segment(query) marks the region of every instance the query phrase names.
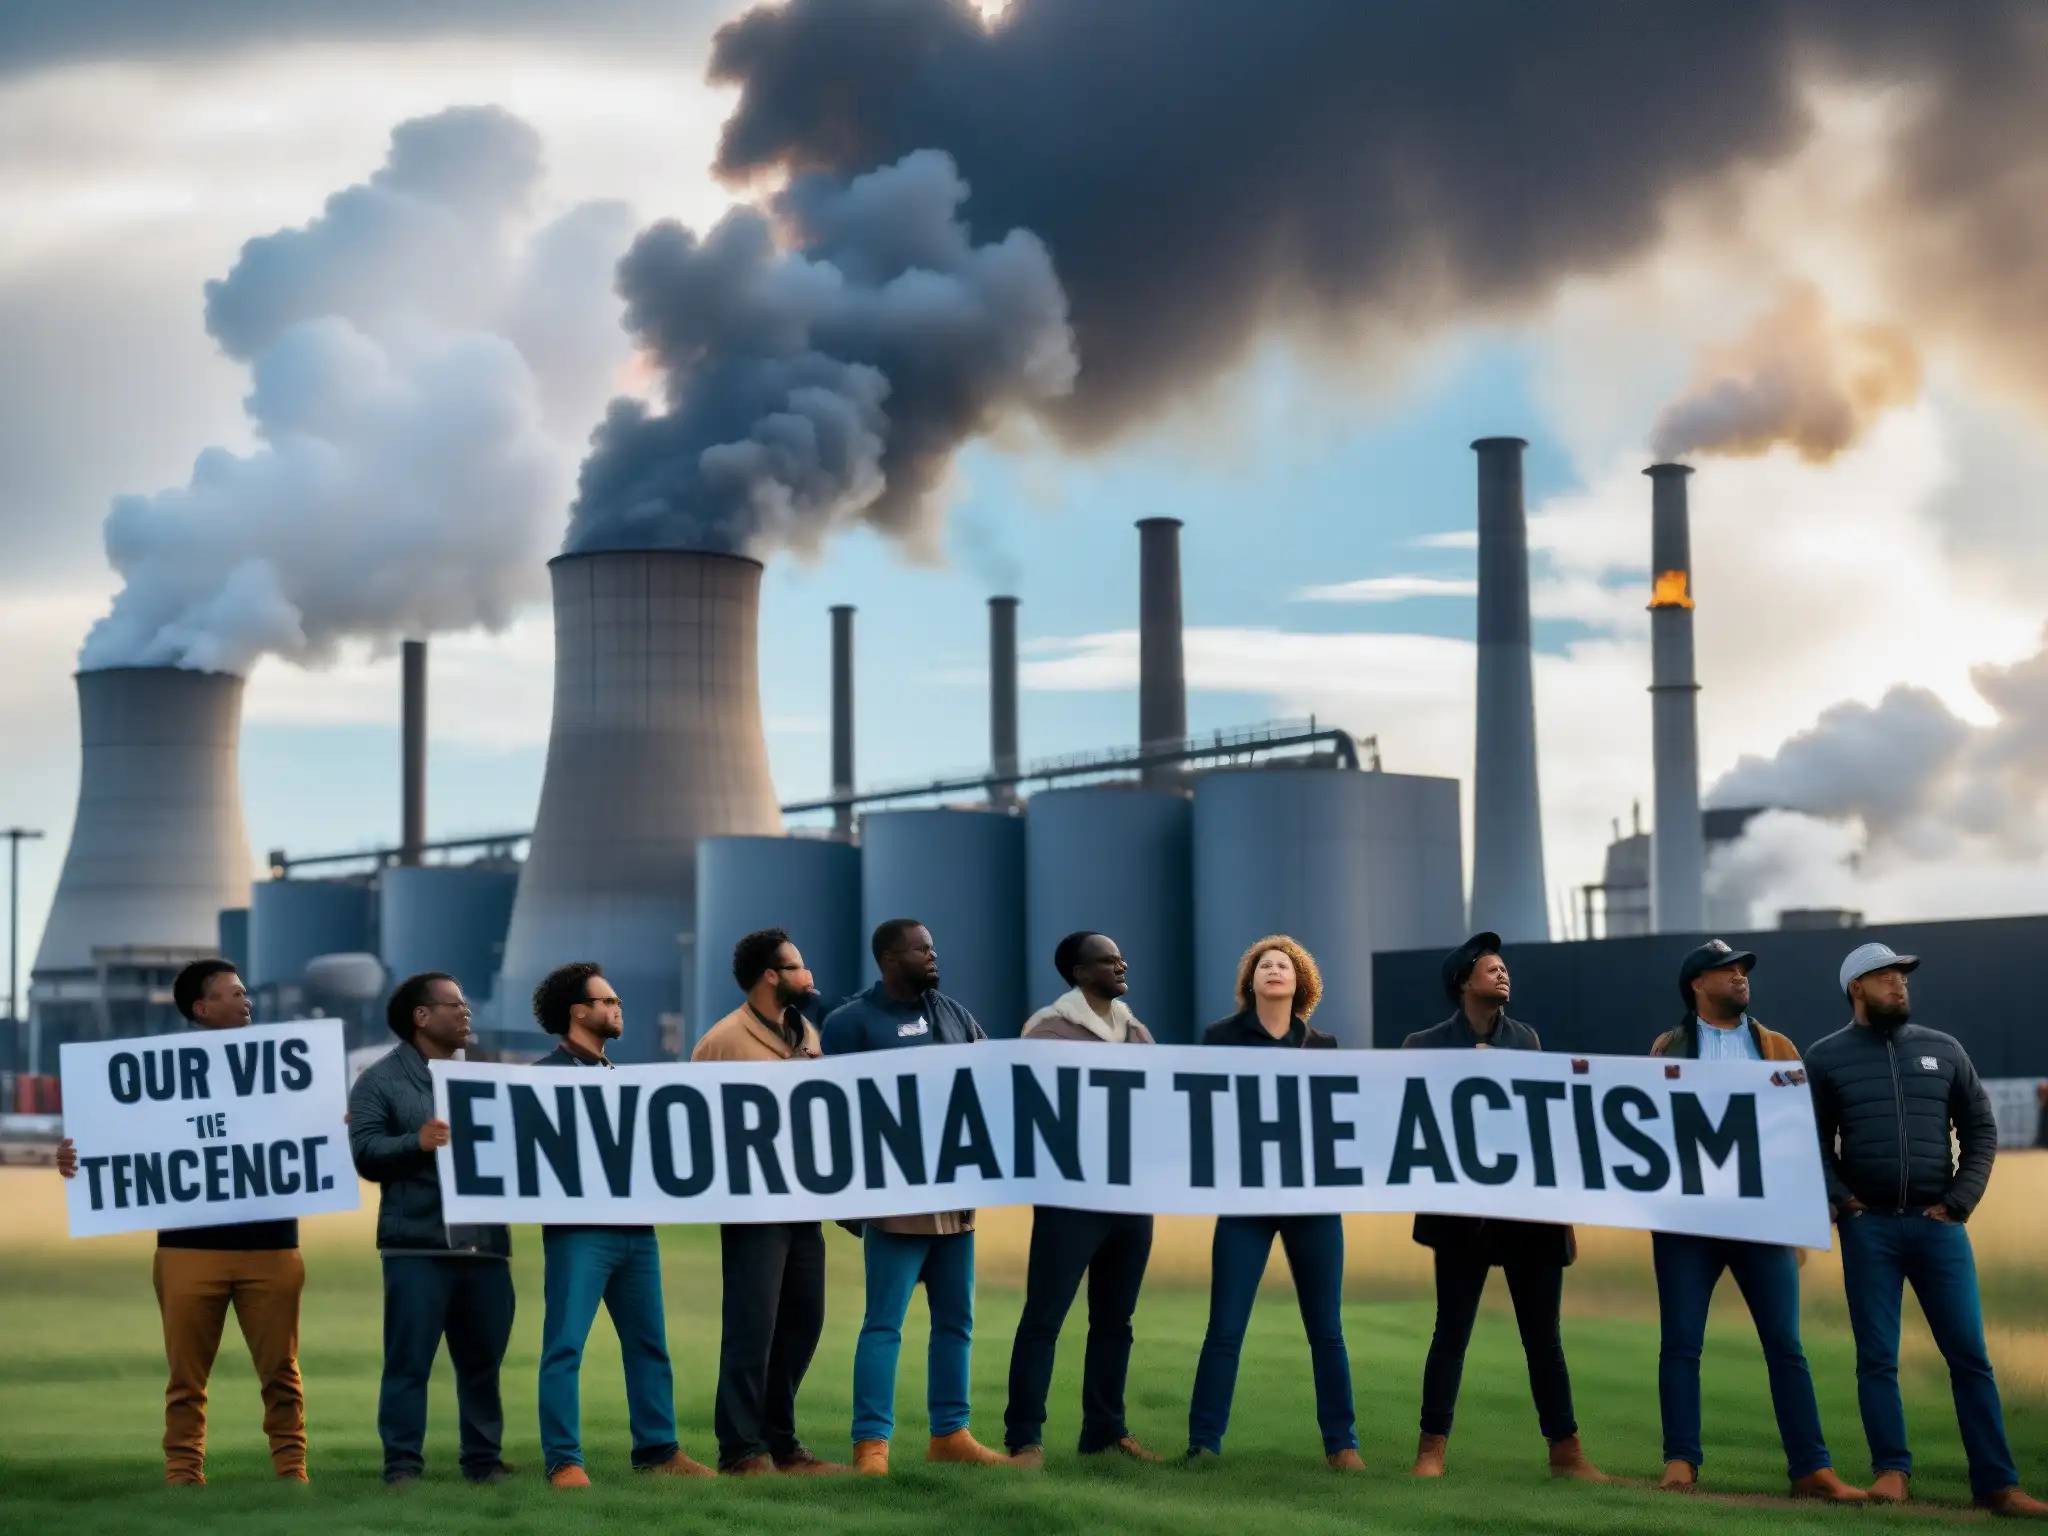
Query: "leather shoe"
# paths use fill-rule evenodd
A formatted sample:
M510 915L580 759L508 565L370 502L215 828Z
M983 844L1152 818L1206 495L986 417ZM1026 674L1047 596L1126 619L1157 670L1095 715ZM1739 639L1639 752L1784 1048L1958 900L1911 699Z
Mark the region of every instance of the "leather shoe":
M1888 1470L1878 1474L1867 1493L1868 1500L1883 1503L1906 1503L1910 1498L1908 1473L1896 1470Z
M855 1470L848 1465L829 1462L818 1457L806 1447L799 1444L795 1450L785 1455L774 1458L775 1469L781 1473L796 1475L814 1475L818 1476L849 1475Z
M1147 1463L1162 1463L1165 1458L1144 1446L1132 1436L1124 1435L1110 1445L1086 1454L1097 1455L1120 1454L1135 1461Z
M857 1474L867 1476L887 1476L889 1469L889 1456L890 1442L884 1438L856 1441L854 1448L854 1469Z
M714 1471L678 1450L669 1459L648 1466L635 1468L636 1472L649 1476L708 1478L716 1476Z
M583 1467L578 1464L566 1464L548 1473L547 1480L550 1487L558 1489L574 1489L589 1488L590 1481Z
M966 1427L940 1436L933 1437L928 1447L927 1462L984 1465L1011 1465L1011 1457L980 1444Z
M516 1468L504 1462L498 1462L474 1471L465 1470L463 1475L469 1483L484 1485L493 1485L505 1482L514 1475Z
M1424 1432L1420 1434L1416 1459L1410 1475L1420 1478L1441 1478L1446 1475L1447 1435Z
M1342 1473L1361 1472L1365 1470L1365 1465L1357 1448L1346 1448L1325 1457L1331 1470Z
M1691 1492L1697 1487L1698 1469L1684 1459L1675 1459L1666 1462L1659 1485L1660 1490Z
M746 1458L729 1466L721 1467L719 1471L721 1475L740 1477L768 1475L774 1475L776 1471L774 1463L767 1454L763 1453Z
M1855 1503L1866 1502L1870 1496L1864 1491L1846 1484L1831 1467L1823 1467L1808 1475L1792 1480L1790 1487L1791 1497L1806 1498L1836 1503Z
M1978 1497L1975 1504L1999 1516L2025 1518L2048 1518L2048 1504L2030 1496L2016 1486L1995 1493Z
M1009 1458L1012 1465L1025 1470L1042 1470L1044 1463L1044 1452L1042 1444L1032 1444L1020 1447L1010 1452Z
M1549 1444L1549 1465L1552 1476L1602 1484L1612 1483L1616 1480L1594 1467L1585 1456L1578 1435L1574 1434Z

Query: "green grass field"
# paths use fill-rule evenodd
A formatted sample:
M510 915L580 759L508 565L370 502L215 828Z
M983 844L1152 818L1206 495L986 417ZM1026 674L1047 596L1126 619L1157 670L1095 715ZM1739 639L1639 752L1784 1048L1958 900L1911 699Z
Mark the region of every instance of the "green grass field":
M399 1533L474 1526L551 1535L659 1521L665 1530L1209 1532L1511 1529L1579 1533L1644 1529L1750 1532L1880 1522L1886 1529L1973 1521L1944 1373L1924 1347L1906 1362L1920 1502L1906 1510L1838 1511L1788 1503L1759 1352L1731 1284L1722 1289L1706 1361L1707 1497L1551 1484L1504 1295L1490 1295L1470 1357L1448 1480L1433 1486L1411 1482L1418 1385L1432 1315L1404 1223L1363 1221L1353 1227L1348 1330L1366 1475L1341 1479L1324 1469L1315 1432L1306 1348L1278 1256L1248 1342L1225 1460L1210 1467L1105 1465L1076 1458L1080 1310L1062 1347L1044 1472L924 1467L922 1303L906 1331L895 1476L874 1480L643 1481L630 1476L616 1350L601 1320L585 1367L584 1441L595 1488L579 1496L552 1492L540 1480L534 1402L540 1287L538 1235L517 1234L520 1313L505 1376L512 1483L480 1490L459 1480L445 1358L435 1388L427 1481L400 1491L382 1486L375 1423L381 1297L367 1214L308 1223L302 1364L309 1414L312 1486L283 1488L270 1481L253 1376L231 1321L214 1382L208 1488L170 1491L160 1486L162 1360L145 1238L67 1242L52 1174L8 1170L0 1179L0 1531L30 1533ZM1589 1233L1588 1257L1567 1281L1566 1341L1585 1443L1603 1468L1653 1483L1660 1468L1654 1304L1640 1238ZM1167 1224L1139 1313L1129 1404L1133 1430L1157 1450L1178 1454L1206 1309L1200 1224ZM2048 1317L2034 1243L2018 1241L2011 1261L1986 1256L1986 1284L2012 1436L2024 1477L2047 1486L2048 1404L2035 1353ZM718 1293L716 1232L682 1228L665 1234L664 1259L682 1441L711 1461ZM857 1244L829 1228L832 1286L826 1334L800 1402L800 1430L821 1455L844 1460L860 1290ZM1009 1344L1020 1304L1021 1214L999 1212L986 1222L978 1303L974 1429L999 1444ZM1808 1345L1836 1464L1855 1482L1869 1481L1837 1274L1826 1255L1806 1269ZM2002 1221L2031 1237L2039 1192L2015 1184L2001 1161Z

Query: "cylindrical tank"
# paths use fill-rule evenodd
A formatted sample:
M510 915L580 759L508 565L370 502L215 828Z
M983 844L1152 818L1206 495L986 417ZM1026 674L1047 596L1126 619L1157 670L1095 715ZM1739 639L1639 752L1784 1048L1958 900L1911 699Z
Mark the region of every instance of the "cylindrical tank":
M877 925L892 917L914 917L932 931L941 969L940 989L968 1007L991 1038L1016 1037L1028 1013L1024 966L1025 820L1008 813L966 809L922 809L869 814L861 820L862 946ZM863 976L876 975L871 955L865 957Z
M1082 929L1103 932L1115 940L1129 963L1130 1007L1161 1043L1188 1043L1196 1021L1190 987L1193 975L1193 810L1186 795L1127 786L1096 786L1041 792L1028 801L1026 824L1027 964L1028 1006L1042 1007L1067 988L1053 967L1053 949L1065 934Z
M733 948L745 934L773 926L785 929L804 957L827 1010L863 986L867 951L861 920L861 849L849 844L826 839L740 836L704 838L699 844L696 878L698 922L694 996L687 1021L688 1044L693 1045L713 1023L741 1004L730 963Z
M393 982L424 971L444 971L454 975L473 1005L488 998L501 961L518 874L509 868L468 866L389 867L380 874L379 954Z
M245 907L222 909L218 915L218 944L220 956L246 975L250 964L249 949L249 909Z
M1456 780L1336 769L1264 768L1212 773L1198 780L1194 802L1195 1006L1204 1022L1233 1013L1236 965L1247 946L1272 932L1289 934L1315 955L1326 989L1314 1022L1348 1048L1372 1044L1371 964L1373 951L1456 945L1462 937L1461 869Z
M245 980L250 987L300 983L310 960L326 954L374 952L374 893L367 885L334 881L276 879L253 886L249 922L250 965Z

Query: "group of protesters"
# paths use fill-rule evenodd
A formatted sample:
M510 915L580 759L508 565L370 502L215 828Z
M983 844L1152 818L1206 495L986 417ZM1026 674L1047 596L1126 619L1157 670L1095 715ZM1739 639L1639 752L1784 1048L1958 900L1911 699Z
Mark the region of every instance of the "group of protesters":
M1125 1395L1135 1312L1154 1237L1152 1217L1040 1206L1034 1212L1023 1310L1012 1345L1001 1451L969 1429L976 1214L968 1209L840 1223L862 1242L866 1301L854 1357L850 1465L820 1459L796 1434L796 1400L824 1326L826 1243L819 1221L722 1226L722 1335L714 1414L717 1474L679 1445L657 1239L652 1227L544 1225L544 1302L537 1398L544 1474L554 1488L588 1487L580 1420L580 1363L601 1303L620 1340L634 1471L655 1476L887 1474L903 1322L920 1283L929 1305L928 1462L1039 1468L1057 1340L1085 1277L1088 1311L1078 1452L1157 1463L1126 1422ZM1799 1334L1799 1253L1771 1244L1663 1233L1652 1236L1662 1332L1658 1379L1667 1490L1696 1488L1703 1464L1700 1359L1711 1298L1723 1272L1732 1273L1758 1329L1792 1495L1840 1503L1907 1501L1912 1467L1897 1375L1903 1287L1910 1281L1948 1368L1975 1502L2001 1515L2048 1516L2020 1487L1987 1348L1966 1221L1984 1193L1998 1141L1987 1095L1959 1041L1910 1020L1907 979L1919 961L1867 942L1844 959L1839 978L1852 1020L1805 1056L1856 1349L1858 1400L1875 1482L1855 1488L1834 1472ZM431 972L401 981L386 1006L397 1047L362 1073L349 1098L349 1136L358 1173L382 1186L376 1236L384 1272L384 1363L377 1417L387 1483L422 1476L428 1380L444 1338L455 1374L462 1474L481 1484L505 1479L500 1371L515 1317L508 1228L446 1224L435 1162L451 1131L435 1114L430 1066L472 1043L470 1008L455 977ZM154 1263L169 1368L164 1445L167 1483L203 1483L207 1382L231 1304L257 1366L275 1474L303 1481L307 1449L297 1352L301 1264L295 1221L163 1231ZM1581 1446L1560 1327L1564 1273L1577 1254L1568 1225L1422 1214L1413 1237L1433 1252L1437 1320L1423 1371L1415 1477L1444 1477L1466 1349L1491 1272L1504 1271L1552 1475L1608 1483ZM971 1045L988 1037L969 1009L940 990L937 946L923 921L885 921L870 941L879 980L812 1025L816 986L794 939L780 928L747 934L732 954L739 1006L700 1036L693 1061L773 1062L896 1048ZM1246 1329L1276 1237L1286 1256L1311 1354L1317 1426L1331 1470L1362 1470L1341 1311L1346 1239L1339 1215L1225 1215L1214 1222L1208 1321L1188 1411L1187 1460L1221 1456ZM1685 955L1677 976L1683 1016L1649 1046L1664 1057L1798 1061L1795 1047L1749 1015L1752 956L1715 939ZM1333 1050L1338 1041L1310 1024L1323 988L1313 956L1278 934L1249 947L1235 977L1236 1012L1203 1031L1205 1046ZM1023 1023L1023 1039L1147 1046L1154 1040L1127 1001L1129 968L1112 935L1080 931L1060 940L1052 961L1069 990ZM1507 1013L1511 984L1498 935L1478 933L1443 961L1449 1017L1403 1041L1410 1048L1542 1050L1537 1031ZM535 1020L559 1042L536 1068L604 1072L625 1008L598 963L574 963L551 972L532 994ZM203 959L176 978L176 1006L198 1028L246 1026L250 1001L231 963ZM65 1141L59 1170L75 1175L78 1150Z

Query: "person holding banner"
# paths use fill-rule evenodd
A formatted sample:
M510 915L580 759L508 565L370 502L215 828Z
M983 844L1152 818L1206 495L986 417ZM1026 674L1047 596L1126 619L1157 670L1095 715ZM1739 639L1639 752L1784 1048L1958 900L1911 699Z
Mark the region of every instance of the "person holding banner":
M867 1306L855 1353L853 1434L856 1471L866 1475L887 1475L902 1324L913 1293L923 1283L932 1320L928 1348L929 1461L1008 1465L1010 1458L979 1443L968 1429L974 1281L974 1212L970 1210L884 1218L862 1224ZM917 919L895 917L876 927L870 942L880 980L829 1014L820 1039L824 1055L939 1045L964 1045L986 1040L985 1032L964 1005L939 991L939 966L931 932Z
M1132 1320L1152 1246L1153 1217L1040 1206L1034 1209L1024 1306L1013 1344L1006 1423L1006 1446L1019 1465L1043 1465L1042 1435L1058 1337L1085 1272L1089 1285L1089 1318L1083 1382L1083 1419L1078 1448L1083 1456L1112 1451L1145 1463L1163 1459L1132 1437L1125 1420L1125 1387L1133 1341ZM1097 932L1075 932L1064 937L1054 949L1054 968L1071 989L1025 1022L1022 1039L1151 1046L1153 1037L1122 1000L1128 991L1127 964L1113 938Z
M169 1485L203 1485L208 1387L229 1307L233 1307L261 1384L265 1430L277 1479L307 1482L303 1392L297 1359L300 1307L305 1275L296 1218L160 1231L153 1268L169 1374L165 1398L165 1482ZM173 980L173 1002L182 1016L199 1030L247 1028L253 1011L235 965L223 959L202 959L185 966ZM77 1176L77 1150L69 1138L60 1143L57 1168L66 1179Z
M377 1417L387 1484L413 1483L422 1476L429 1380L444 1336L456 1380L462 1474L472 1483L497 1483L511 1474L500 1458L504 1424L499 1375L515 1317L509 1229L503 1225L449 1226L444 1222L437 1168L437 1153L450 1143L450 1126L435 1116L429 1061L450 1060L473 1041L470 1007L456 978L431 971L402 980L387 1002L386 1019L399 1044L363 1071L349 1097L349 1139L357 1174L381 1186L377 1233L384 1283L384 1360Z
M716 1474L682 1452L676 1436L672 1368L667 1347L659 1247L653 1227L543 1226L545 1304L538 1386L539 1419L546 1474L550 1486L565 1489L589 1487L580 1441L580 1369L584 1350L600 1301L609 1314L621 1345L635 1473L708 1477ZM612 1069L605 1047L623 1033L623 1005L596 963L574 962L552 970L536 988L531 1002L535 1019L561 1043L535 1066L575 1072Z
M1412 1475L1427 1478L1445 1476L1447 1450L1467 1347L1487 1280L1494 1266L1505 1272L1527 1363L1529 1380L1553 1475L1593 1482L1613 1481L1588 1462L1580 1443L1560 1329L1563 1272L1577 1255L1570 1226L1436 1214L1417 1215L1413 1241L1433 1249L1437 1308L1435 1328L1425 1363L1418 1449ZM1536 1030L1506 1014L1511 984L1498 934L1481 931L1445 958L1440 971L1446 995L1456 1010L1448 1019L1404 1039L1404 1049L1499 1049L1541 1051Z
M1659 1392L1666 1464L1660 1486L1675 1492L1695 1488L1702 1464L1700 1362L1712 1297L1723 1271L1731 1272L1750 1310L1766 1359L1773 1406L1793 1496L1845 1503L1865 1501L1867 1494L1844 1483L1832 1468L1809 1369L1799 1337L1798 1250L1779 1245L1657 1231L1652 1238L1661 1323ZM1798 1061L1798 1052L1787 1037L1766 1029L1747 1014L1755 956L1715 938L1688 953L1681 965L1677 982L1686 1010L1679 1024L1655 1040L1650 1054L1673 1059Z
M737 1475L845 1473L850 1468L818 1459L796 1436L795 1400L821 1334L825 1315L826 1254L820 1221L721 1225L722 1334L715 1416L721 1472ZM691 1053L694 1062L804 1061L821 1055L818 1034L799 1011L815 993L812 975L785 929L775 928L747 934L734 947L731 973L744 995L742 1005L708 1030Z
M1275 1236L1281 1241L1297 1292L1298 1304L1310 1347L1317 1416L1328 1466L1339 1472L1363 1471L1355 1427L1353 1392L1341 1317L1344 1264L1344 1235L1341 1215L1218 1216L1213 1233L1210 1310L1189 1408L1189 1461L1219 1456L1230 1412L1244 1337ZM1287 936L1273 935L1254 943L1240 959L1235 989L1240 1012L1205 1029L1204 1046L1334 1050L1336 1039L1307 1023L1323 993L1319 970L1307 950Z

